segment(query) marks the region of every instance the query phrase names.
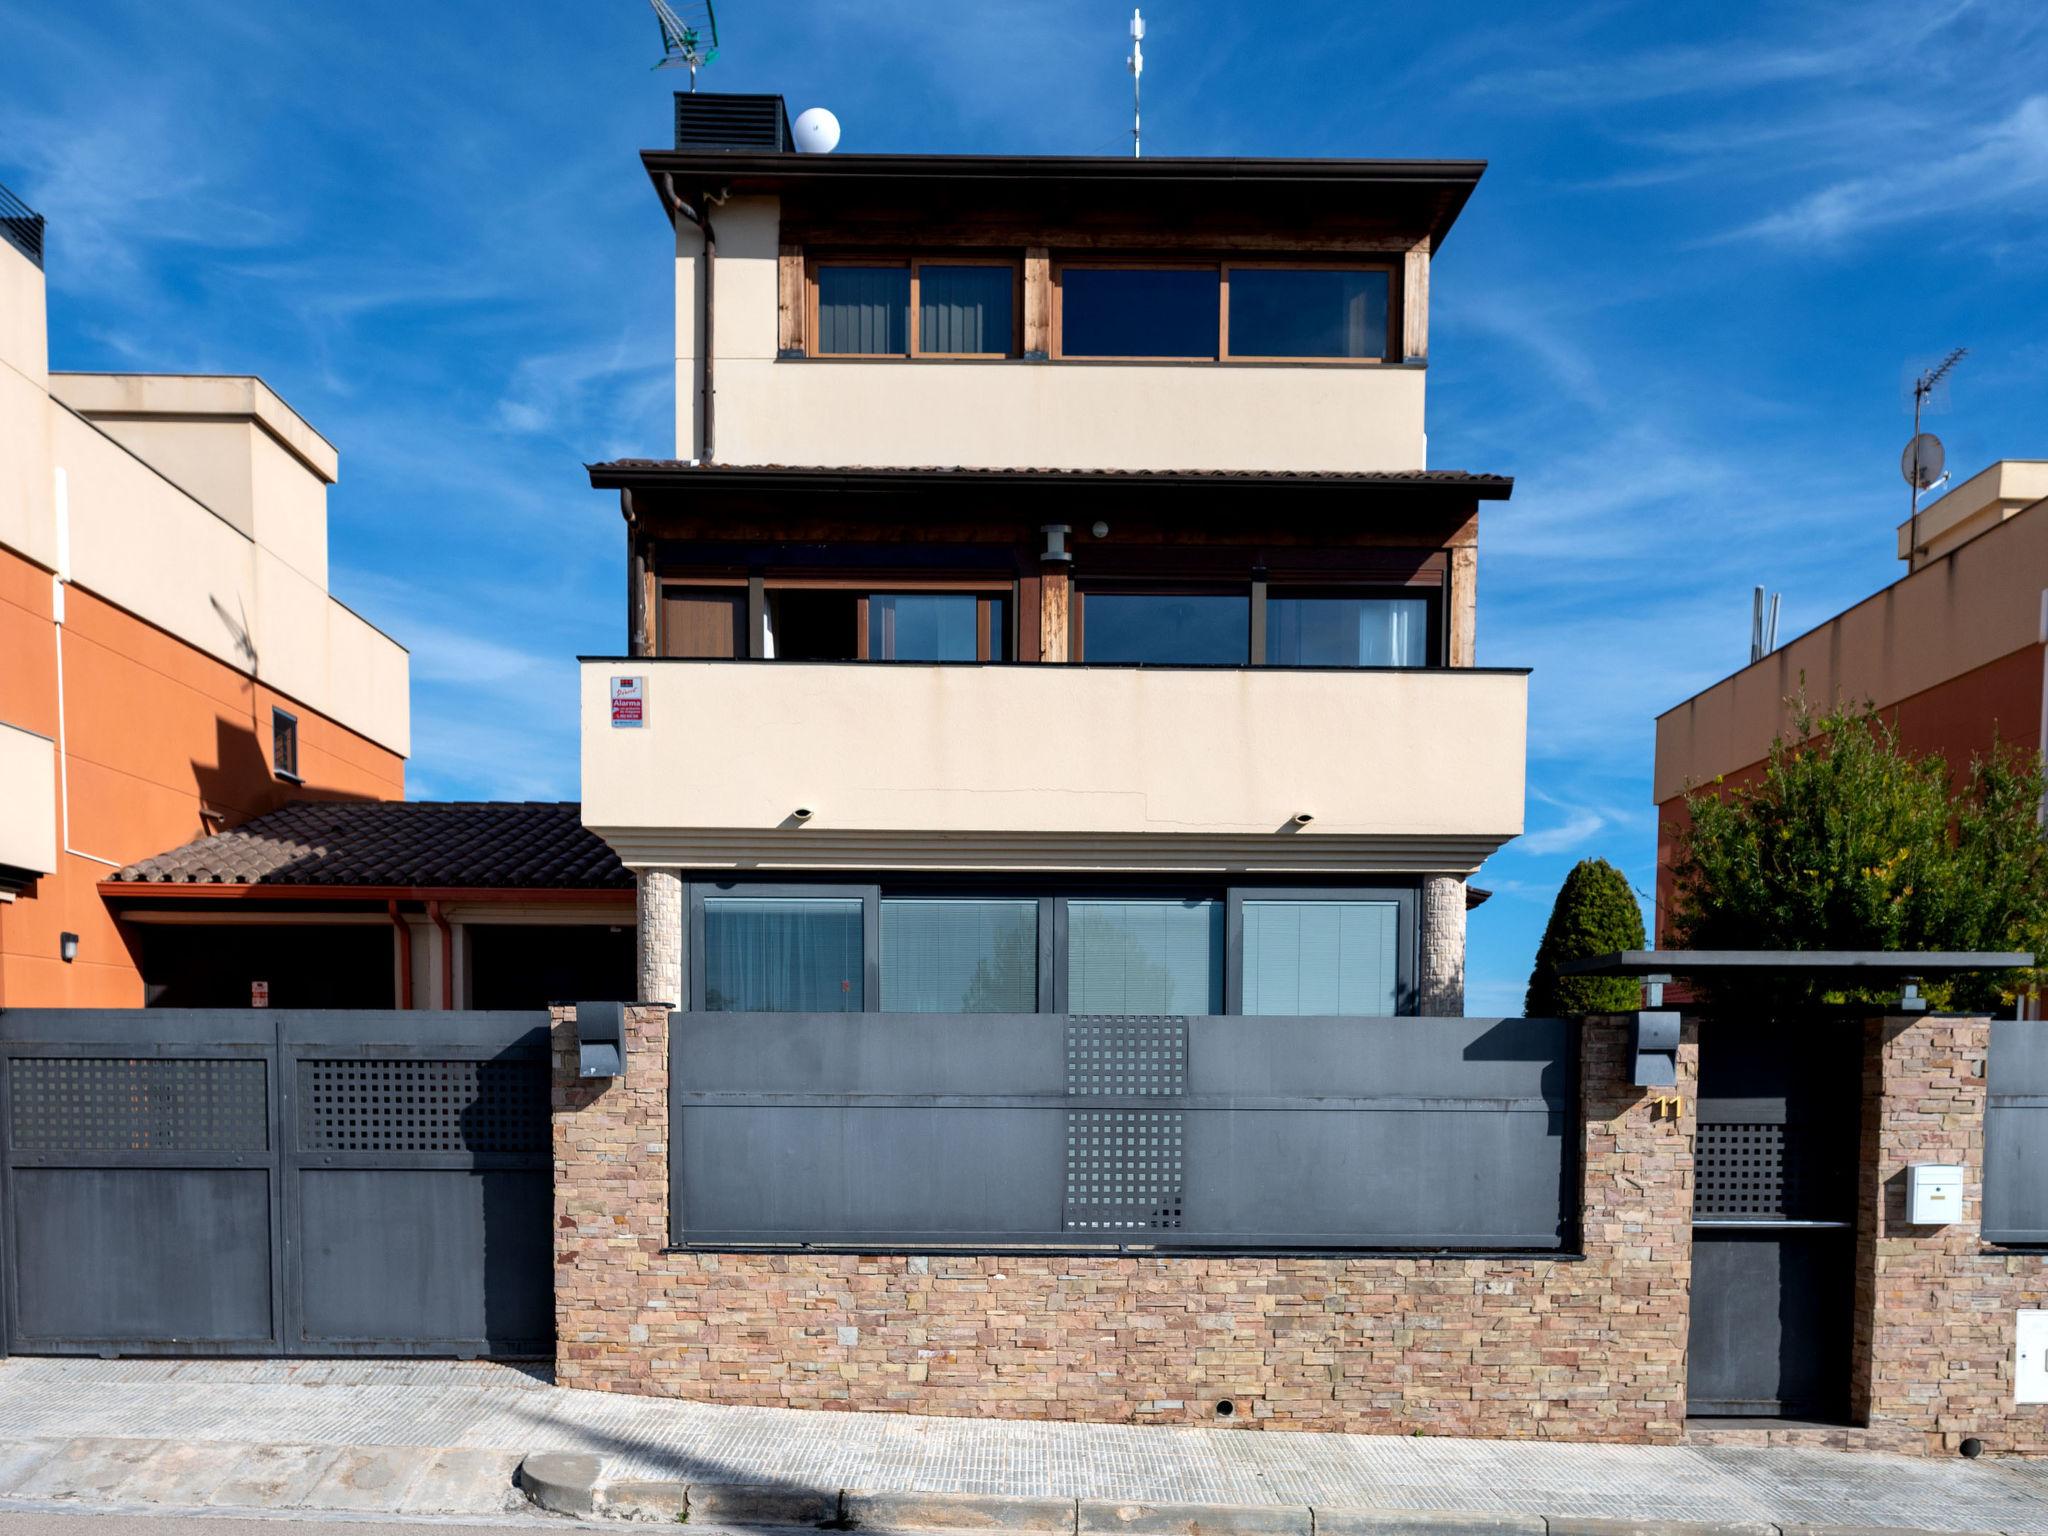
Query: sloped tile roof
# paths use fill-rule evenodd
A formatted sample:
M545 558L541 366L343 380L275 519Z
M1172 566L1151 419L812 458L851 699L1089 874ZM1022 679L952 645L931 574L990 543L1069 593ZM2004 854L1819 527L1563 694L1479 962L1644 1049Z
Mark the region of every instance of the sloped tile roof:
M655 475L717 479L793 477L843 478L850 481L907 477L942 477L961 480L1012 481L1022 479L1143 482L1432 486L1505 493L1514 486L1511 476L1450 469L1367 470L1262 470L1216 469L1172 470L1049 466L997 467L928 464L911 466L842 466L705 463L693 460L626 458L585 465L597 483L624 475Z
M128 866L110 877L113 882L141 884L250 884L286 886L566 889L632 889L633 881L609 846L582 826L578 802L298 802L229 830Z

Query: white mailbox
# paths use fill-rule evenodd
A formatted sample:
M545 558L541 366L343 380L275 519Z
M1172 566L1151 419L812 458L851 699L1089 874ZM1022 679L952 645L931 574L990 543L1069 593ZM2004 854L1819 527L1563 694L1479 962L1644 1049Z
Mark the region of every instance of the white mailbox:
M1964 1168L1957 1165L1911 1165L1907 1171L1907 1220L1912 1225L1932 1226L1947 1225L1962 1217Z

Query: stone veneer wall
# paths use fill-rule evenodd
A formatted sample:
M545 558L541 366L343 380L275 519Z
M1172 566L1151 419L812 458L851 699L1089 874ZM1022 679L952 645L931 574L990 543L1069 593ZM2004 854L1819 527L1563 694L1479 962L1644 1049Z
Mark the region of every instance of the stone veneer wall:
M1682 1439L1692 1183L1694 1046L1689 1036L1679 1062L1680 1117L1660 1117L1645 1091L1630 1087L1627 1022L1587 1022L1580 1077L1584 1258L1231 1258L667 1253L667 1014L659 1008L629 1008L626 1077L601 1086L576 1079L573 1010L557 1010L555 1081L557 1379L563 1385L742 1404L1118 1422L1213 1422L1216 1402L1231 1399L1237 1425L1669 1443Z
M1467 929L1467 884L1456 876L1425 876L1421 882L1420 913L1420 972L1418 980L1418 1013L1428 1016L1458 1017L1464 1015Z
M683 884L679 870L671 868L649 868L637 872L637 953L638 961L637 998L643 1002L658 1002L681 1008L688 1001L683 992Z
M1865 1426L1853 1443L1924 1452L1953 1451L1966 1437L1979 1437L1992 1451L2048 1452L2048 1405L2015 1405L2013 1393L2015 1312L2048 1305L2048 1259L2037 1253L1988 1249L1980 1237L1989 1026L1985 1019L1920 1015L1873 1020L1866 1025L1864 1109L1856 1289L1852 1413ZM1917 1227L1906 1222L1906 1168L1915 1163L1956 1163L1966 1168L1964 1219L1945 1227Z

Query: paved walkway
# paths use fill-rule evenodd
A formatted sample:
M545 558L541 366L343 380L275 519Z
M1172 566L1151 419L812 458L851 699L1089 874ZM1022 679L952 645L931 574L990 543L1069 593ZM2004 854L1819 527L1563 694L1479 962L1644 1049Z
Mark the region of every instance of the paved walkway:
M556 1389L541 1375L499 1365L432 1362L0 1361L0 1497L159 1498L148 1486L183 1490L163 1503L256 1504L263 1485L235 1460L254 1446L282 1462L275 1483L305 1508L440 1509L458 1513L501 1507L511 1465L527 1451L582 1451L604 1457L607 1480L766 1484L889 1491L1009 1492L1144 1501L1200 1501L1882 1526L2048 1533L2048 1464L1791 1449L1615 1447L1257 1431L1022 1423L711 1406ZM440 1490L466 1485L468 1503Z

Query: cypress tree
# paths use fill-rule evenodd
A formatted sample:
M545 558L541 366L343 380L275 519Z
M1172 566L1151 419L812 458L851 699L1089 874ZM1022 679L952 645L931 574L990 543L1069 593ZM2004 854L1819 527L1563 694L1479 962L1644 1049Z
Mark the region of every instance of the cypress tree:
M1646 943L1641 911L1624 875L1604 859L1582 859L1568 874L1556 900L1536 957L1525 1000L1525 1015L1535 1017L1633 1011L1641 1006L1639 983L1628 978L1559 976L1559 967L1567 962L1625 950L1642 949Z

